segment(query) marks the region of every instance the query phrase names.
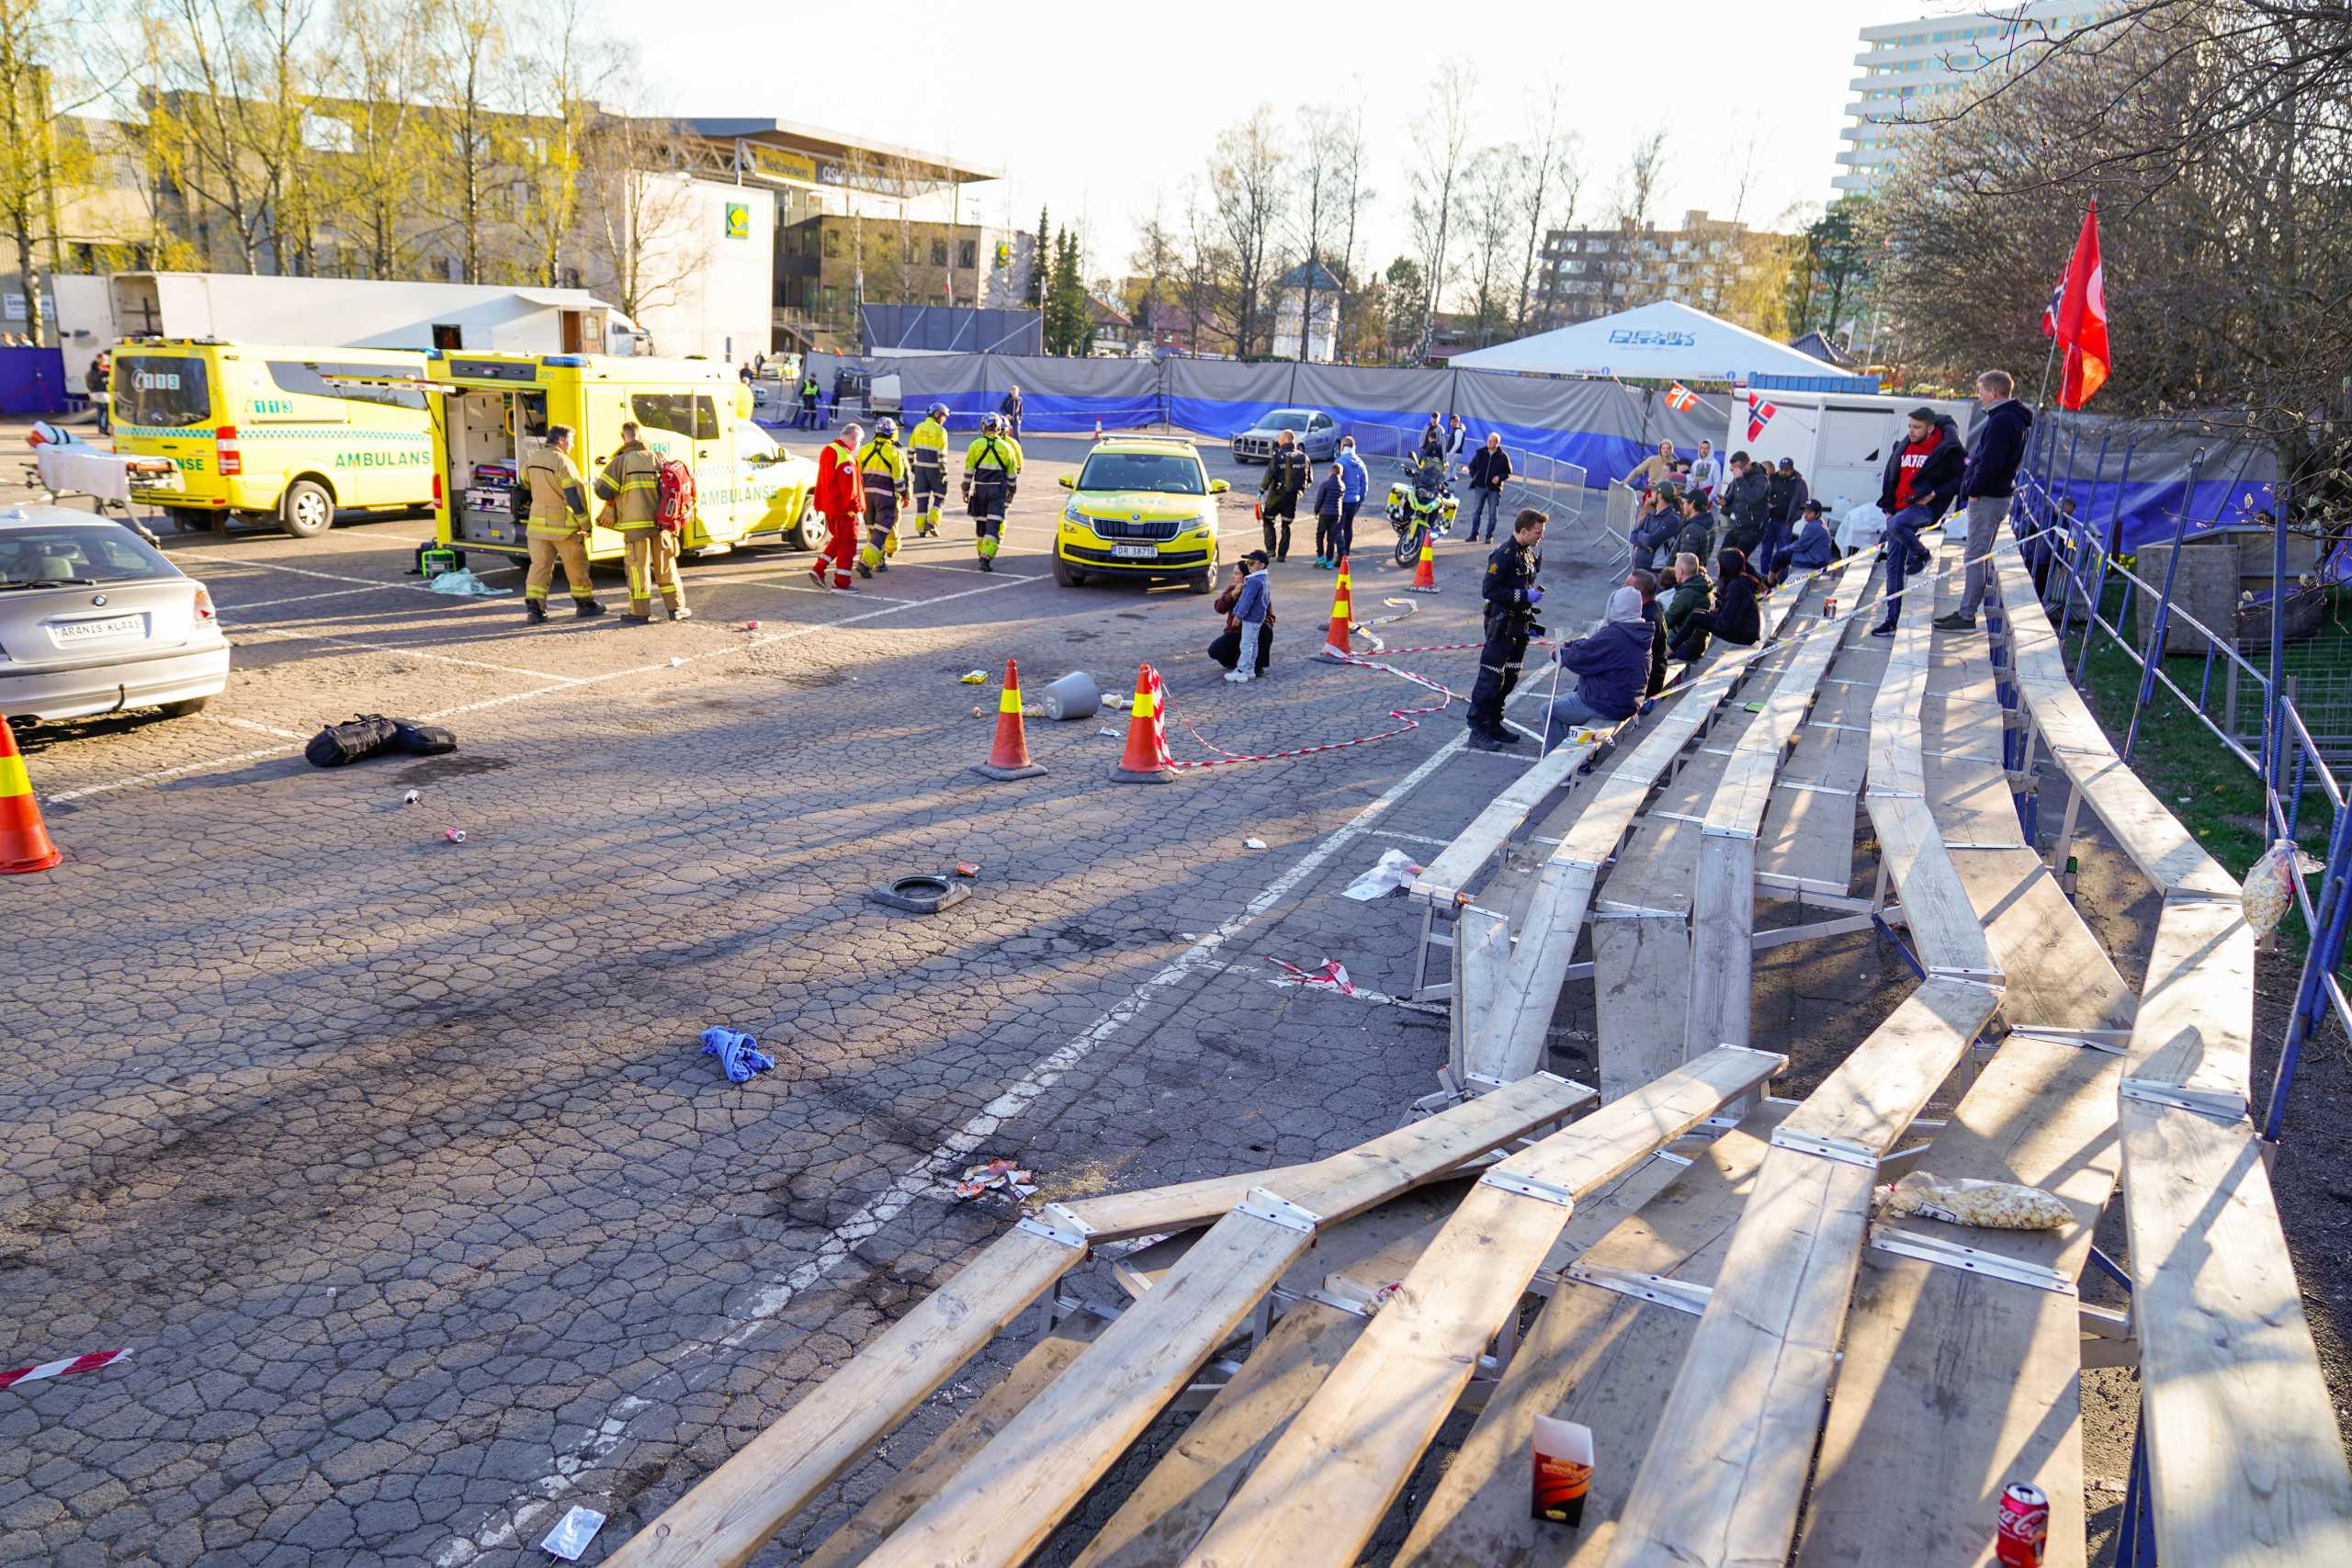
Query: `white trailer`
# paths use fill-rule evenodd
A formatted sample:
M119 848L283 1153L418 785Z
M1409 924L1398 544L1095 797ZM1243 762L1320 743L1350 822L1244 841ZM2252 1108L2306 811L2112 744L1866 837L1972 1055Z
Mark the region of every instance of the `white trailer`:
M1836 517L1853 505L1878 500L1885 459L1894 445L1905 439L1908 412L1923 405L1951 415L1965 436L1976 412L1973 400L1870 394L1769 390L1737 387L1732 394L1729 425L1720 451L1725 459L1740 450L1775 466L1782 457L1792 458L1810 491ZM1771 406L1772 415L1758 426L1750 419L1750 390L1760 402Z
M117 341L141 337L476 352L625 354L635 336L634 325L601 299L582 289L171 272L117 273L109 278L113 334Z

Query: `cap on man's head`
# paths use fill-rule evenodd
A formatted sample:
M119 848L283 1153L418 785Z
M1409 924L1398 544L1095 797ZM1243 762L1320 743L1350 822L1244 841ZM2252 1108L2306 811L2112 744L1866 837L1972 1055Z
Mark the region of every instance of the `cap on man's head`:
M1792 457L1784 456L1779 459L1778 467L1781 470L1793 472L1795 467Z
M1817 500L1808 500L1800 510L1804 513L1815 515L1821 515L1826 511L1824 503Z
M1636 622L1642 619L1643 601L1639 591L1630 586L1621 586L1611 593L1606 603L1605 618L1611 623Z
M1244 560L1262 565L1270 564L1270 557L1264 549L1252 549L1244 557Z

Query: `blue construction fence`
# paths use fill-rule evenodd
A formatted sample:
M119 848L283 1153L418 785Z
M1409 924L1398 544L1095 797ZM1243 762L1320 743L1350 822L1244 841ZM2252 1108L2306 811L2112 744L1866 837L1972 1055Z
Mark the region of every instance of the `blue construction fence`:
M929 354L849 358L819 354L808 360L821 387L831 388L836 368L898 376L909 416L933 403L944 404L958 426L997 411L1008 389L1022 389L1025 430L1071 434L1169 425L1224 440L1276 410L1311 407L1332 414L1369 457L1400 455L1431 414L1462 416L1473 444L1498 432L1512 452L1581 467L1589 488L1600 489L1627 474L1665 438L1685 450L1723 436L1721 413L1669 410L1657 391L1608 380L1537 378L1449 368L1385 368L1191 359L1081 359L992 354Z
M2088 521L2111 549L2134 555L2143 545L2170 541L2186 520L2188 537L2216 529L2258 526L2261 513L2277 512L2278 459L2269 446L2220 422L2193 419L2145 421L2052 412L2043 418L2031 434L2030 463L2040 498L2052 506L2072 500L2075 516Z
M54 347L0 347L0 414L41 414L60 412L69 407L61 350Z

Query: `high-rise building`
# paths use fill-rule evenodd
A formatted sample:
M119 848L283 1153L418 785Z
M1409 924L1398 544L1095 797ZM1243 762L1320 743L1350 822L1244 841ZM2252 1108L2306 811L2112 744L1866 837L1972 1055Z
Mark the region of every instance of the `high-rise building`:
M1833 182L1839 193L1871 193L1897 161L1901 141L1919 130L1916 121L1929 111L1931 101L1979 78L1978 73L2001 62L2020 43L2039 37L2060 36L2094 23L2114 7L2101 0L2043 0L2003 12L1947 14L1862 28L1854 63L1860 73L1849 85L1855 94L1841 137L1849 145L1837 155L1841 170Z
M1543 330L1569 325L1660 300L1680 302L1714 314L1734 313L1739 308L1741 286L1758 277L1773 247L1790 243L1789 237L1757 231L1739 221L1713 219L1704 210L1690 210L1679 228L1667 230L1624 219L1609 228L1550 231L1543 244L1538 281L1537 319Z

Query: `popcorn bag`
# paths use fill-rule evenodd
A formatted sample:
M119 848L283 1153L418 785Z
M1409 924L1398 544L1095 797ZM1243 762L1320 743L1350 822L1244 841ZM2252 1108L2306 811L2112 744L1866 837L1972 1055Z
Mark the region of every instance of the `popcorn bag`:
M2247 873L2241 888L2241 906L2245 919L2258 942L2268 937L2277 928L2294 900L2294 879L2299 874L2297 848L2287 840L2274 840Z
M1917 1170L1877 1190L1878 1212L1886 1215L1912 1215L1945 1223L2012 1230L2060 1229L2073 1219L2072 1210L2048 1191L2018 1184L1964 1179L1948 1180Z

